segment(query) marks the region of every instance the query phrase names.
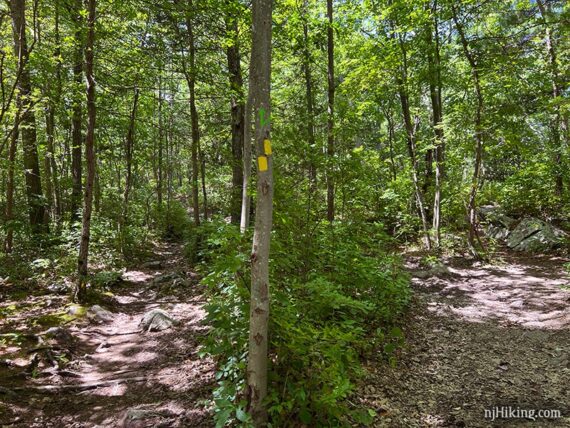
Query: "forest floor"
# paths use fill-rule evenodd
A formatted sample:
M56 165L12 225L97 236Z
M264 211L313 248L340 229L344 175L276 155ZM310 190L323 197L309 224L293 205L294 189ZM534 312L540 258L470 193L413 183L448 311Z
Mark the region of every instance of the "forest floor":
M406 344L398 353L396 367L378 361L370 361L367 367L369 374L356 395L359 403L379 411L373 426L394 428L435 427L565 427L570 426L570 294L562 267L567 260L557 257L531 257L498 253L492 264L478 265L461 258L447 258L443 267L421 270L419 255L408 255L407 267L413 274L414 301L403 322ZM198 355L198 339L208 328L202 325L204 298L196 276L184 260L180 244L166 244L156 248L155 265L130 269L122 275L123 281L112 287L113 297L105 306L113 315L104 323L88 316L73 317L64 323L65 332L48 339L44 333L53 314L74 313L68 296L37 292L22 296L22 290L3 288L0 309L0 427L183 427L212 426L208 404L214 379L214 363ZM529 410L552 409L561 411L564 419L485 419L485 410L501 406ZM180 321L180 325L163 332L141 333L138 325L145 312L159 307ZM51 365L63 360L61 370Z
M408 256L408 267L413 277L414 300L405 323L406 344L398 356L396 367L371 363L363 390L362 401L377 409L382 416L376 419L375 426L382 427L570 427L570 288L562 267L568 260L558 257L516 255L503 253L495 255L493 264L478 264L459 258L449 258L442 267L427 271L419 269L420 256ZM559 410L563 417L558 419L501 418L501 412L485 419L485 411L502 407L507 417L510 410Z
M0 427L71 427L168 427L211 426L211 415L207 408L210 397L214 371L213 361L198 356L198 338L207 331L201 322L205 314L203 307L204 301L195 275L184 262L181 245L169 244L157 248L154 267L128 270L122 276L123 280L112 288L114 298L105 306L113 315L104 321L86 316L69 323L51 340L41 333L47 329L40 321L49 319L45 313L56 314L74 312L68 296L32 295L16 302L10 301L8 291L0 307L8 316L0 317L0 348ZM141 333L138 325L144 314L154 308L161 308L180 322L179 326L160 332ZM7 332L21 332L18 340L6 341ZM65 360L65 368L52 367L52 363ZM30 359L38 364L30 368ZM19 310L10 312L10 305ZM170 280L160 282L156 277Z

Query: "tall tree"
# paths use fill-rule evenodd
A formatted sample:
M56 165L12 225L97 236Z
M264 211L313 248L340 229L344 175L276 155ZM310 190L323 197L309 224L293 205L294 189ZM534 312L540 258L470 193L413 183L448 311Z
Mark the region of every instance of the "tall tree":
M15 163L17 144L19 133L19 111L18 109L15 119L15 127L12 132L8 155L8 164L6 192L6 201L5 218L7 223L6 238L5 236L4 247L5 253L11 253L13 248L13 226L11 223L14 219L14 204L15 182L14 172L15 168Z
M431 251L431 242L425 206L425 197L419 182L418 173L418 160L416 144L419 119L417 115L413 122L410 109L410 105L408 87L408 55L405 43L401 34L397 35L393 34L393 39L397 39L400 49L402 58L399 73L396 77L397 86L404 122L404 126L406 133L407 148L411 166L411 172L417 206L422 224L424 239L424 243L427 249Z
M75 0L71 7L71 13L75 28L74 37L73 78L74 85L73 90L72 125L71 158L71 163L72 187L70 208L71 220L72 224L79 219L79 209L81 205L82 185L82 147L83 143L82 128L82 113L83 95L82 86L84 55L83 24L84 20L81 14L83 10L82 0Z
M564 191L563 168L562 162L563 150L561 139L561 134L567 136L567 130L562 129L567 125L562 117L559 101L562 93L562 87L557 57L557 52L556 43L550 27L551 23L549 22L550 8L549 3L545 4L543 0L536 0L545 29L545 40L547 51L549 70L551 75L552 87L552 97L554 109L554 114L550 124L553 150L555 154L554 156L555 170L554 174L555 182L555 191L557 196L561 197Z
M327 183L327 217L328 221L333 221L335 216L334 195L334 178L333 169L335 150L334 125L334 105L335 89L334 66L334 39L333 16L333 0L327 0L327 17L328 21L327 34L327 72L328 94L328 109L327 132L327 154L328 158Z
M188 0L188 7L185 14L188 48L188 64L184 64L184 70L190 94L191 137L191 156L192 168L191 179L192 201L194 221L195 225L200 225L199 198L199 166L198 151L200 135L198 120L198 114L196 106L195 84L196 80L196 62L195 58L196 52L194 28L193 29L194 8L192 0Z
M88 119L85 143L85 158L87 169L84 192L84 199L82 217L82 228L78 262L78 281L75 294L75 299L82 302L85 298L86 284L86 279L88 271L88 262L90 238L90 232L93 198L93 188L96 171L95 136L96 118L96 84L94 76L94 52L96 9L96 0L87 0L87 35L85 49L85 72L87 83L87 115Z
M435 181L433 209L433 235L436 247L440 245L440 220L441 214L442 166L444 154L444 139L442 101L441 72L440 67L440 49L438 13L438 7L437 0L433 0L431 7L431 17L426 26L427 51L429 82L430 97L432 108L432 121L435 138Z
M247 373L249 410L256 427L266 426L267 412L264 405L264 401L267 394L267 372L268 328L270 301L269 280L269 257L273 207L273 168L270 135L270 122L271 100L270 95L271 65L272 13L272 0L254 0L253 7L252 49L251 53L249 83L250 90L248 103L255 114L255 142L257 150L258 171L255 222L251 260L251 292L249 346Z
M457 12L459 11L452 1L451 5L452 13L452 17L459 36L463 52L470 66L472 81L476 96L477 103L475 117L475 161L473 173L471 181L471 188L468 201L467 212L469 227L468 241L470 250L475 257L480 258L481 256L477 248L481 244L478 233L478 227L476 207L476 201L479 188L483 153L483 115L484 103L481 85L479 69L476 58L470 46L466 36L464 27Z
M307 158L309 162L308 166L310 183L309 192L309 210L310 208L310 202L314 197L316 193L317 179L317 173L313 152L316 148L315 129L315 116L314 107L313 84L313 79L311 71L311 57L308 22L309 16L308 4L307 0L303 0L301 15L303 24L303 58L302 65L305 84L305 90L307 117L306 123L307 129L307 142L309 152Z
M231 95L230 99L231 105L231 140L232 162L232 185L231 206L230 211L232 223L239 224L241 211L241 201L243 190L243 159L245 108L243 88L243 81L241 67L241 59L239 45L238 11L237 2L228 0L225 20L226 28L230 42L226 49L229 77Z
M15 55L18 59L18 69L20 74L17 85L18 89L18 107L21 113L20 122L26 185L26 192L29 210L29 219L33 232L38 233L47 231L48 220L43 193L37 146L36 122L32 92L31 77L29 67L29 51L26 34L25 0L10 0L10 13L11 13Z

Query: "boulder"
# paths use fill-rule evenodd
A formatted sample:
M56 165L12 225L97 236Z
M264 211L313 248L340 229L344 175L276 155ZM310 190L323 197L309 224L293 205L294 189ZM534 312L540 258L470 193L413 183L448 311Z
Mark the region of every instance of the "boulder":
M87 316L90 321L97 323L109 323L113 321L114 317L112 313L98 305L92 305L87 312Z
M566 235L562 230L556 228L548 223L536 218L530 217L522 220L509 234L507 238L507 246L515 251L536 252L551 250L559 246Z
M160 309L153 309L145 314L139 324L142 332L161 331L171 328L171 327L179 324L180 322L172 317L166 312Z

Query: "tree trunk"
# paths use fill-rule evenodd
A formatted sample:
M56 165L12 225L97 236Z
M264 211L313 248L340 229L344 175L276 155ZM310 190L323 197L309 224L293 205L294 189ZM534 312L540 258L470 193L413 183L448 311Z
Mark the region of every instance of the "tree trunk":
M56 221L59 221L61 214L60 190L57 165L55 151L55 106L53 101L49 99L46 114L46 154L45 159L46 181L48 185L46 192L50 195L50 199L53 212L53 216Z
M76 0L72 13L75 27L75 47L73 71L74 90L72 95L73 99L72 116L72 145L71 149L72 161L72 188L70 209L71 211L71 224L79 220L79 210L81 203L82 189L82 115L83 91L79 91L82 85L83 71L83 56L84 44L82 34L83 19L80 13L83 9L81 0Z
M564 124L560 109L560 104L555 101L554 106L554 114L550 124L555 167L554 180L555 192L557 196L562 197L564 192L562 156L563 152L561 137L561 133L565 134L564 129ZM562 86L560 82L560 75L558 67L555 41L552 35L548 18L549 11L548 6L544 4L543 0L536 0L545 28L546 43L548 59L552 82L552 97L554 101L561 96L562 90Z
M20 112L18 108L15 119L15 126L12 132L8 155L8 163L6 195L6 207L5 214L7 226L6 235L4 245L5 253L11 253L13 248L13 227L12 222L14 219L14 199L15 183L14 179L15 161L18 137L19 137L19 132Z
M204 220L207 221L208 219L208 206L207 199L206 176L206 162L205 157L201 149L201 146L199 142L198 147L198 153L200 166L201 180L202 193L203 201L203 206Z
M327 43L328 71L327 75L328 89L328 109L327 132L327 155L328 159L327 178L327 220L332 222L335 216L334 197L334 156L335 152L334 129L334 102L335 90L334 67L334 49L333 26L333 4L332 0L327 0L327 16L328 20L327 37Z
M191 133L192 142L191 147L192 173L192 181L191 185L192 191L192 200L194 223L197 227L200 223L199 192L199 172L198 149L200 135L199 134L198 115L196 107L195 86L196 73L195 60L195 51L196 53L192 19L194 14L192 0L188 0L188 9L185 14L187 29L189 56L189 70L186 68L186 77L189 89L190 97Z
M471 68L471 73L477 101L477 106L475 118L475 140L476 144L475 151L475 162L467 210L469 226L468 243L473 256L481 259L481 255L477 249L478 245L482 247L477 228L476 198L478 193L483 153L483 138L482 119L484 104L481 88L478 67L477 63L466 38L463 26L459 21L456 7L452 3L453 20L459 34L464 54Z
M246 104L244 120L244 134L243 157L243 175L242 196L240 225L240 229L241 233L244 233L250 224L251 197L248 193L248 189L251 175L252 163L252 148L251 137L252 107L250 101L252 97L252 88L248 87L248 100Z
M126 170L125 185L123 197L123 210L121 223L123 228L128 222L128 215L129 201L132 184L132 176L133 160L135 137L135 133L136 119L139 97L140 92L138 87L135 86L134 93L132 110L131 111L129 121L129 126L125 142L125 150Z
M75 296L75 300L82 301L85 299L85 291L86 279L88 271L88 260L90 237L90 230L93 196L93 186L96 172L95 168L96 162L94 146L95 140L96 112L95 96L96 98L95 85L96 85L93 72L94 64L94 52L96 0L88 0L87 29L87 36L85 54L85 71L87 82L87 114L88 118L86 139L85 140L85 155L87 170L84 195L84 201L82 217L82 229L80 247L78 261L78 281Z
M432 6L433 24L435 35L435 43L433 38L431 24L427 26L426 31L428 50L428 58L429 78L430 96L432 107L432 120L435 139L435 181L433 209L433 235L436 247L440 246L440 224L442 176L442 168L444 143L443 119L441 89L440 57L439 52L439 37L437 13L437 0L435 0Z
M231 95L231 131L232 169L232 191L230 207L231 221L234 224L240 224L241 204L241 200L243 192L243 159L245 108L243 88L243 81L241 69L241 61L239 45L238 20L233 10L226 14L226 31L231 39L231 44L226 50L228 66ZM234 2L228 2L228 5L236 6Z
M429 232L424 200L424 196L418 178L418 167L416 145L417 128L419 124L419 119L417 116L415 123L412 124L407 87L407 53L402 40L400 38L399 43L402 55L402 62L401 75L396 78L399 96L401 104L406 134L408 152L411 165L411 172L417 205L422 225L425 247L430 251L432 246Z
M158 109L158 148L157 171L157 200L159 209L162 209L163 199L163 142L164 136L163 121L162 106L163 102L162 85L162 81L159 76Z
M310 202L315 197L317 189L317 173L314 158L316 150L315 129L314 99L312 91L313 83L311 68L311 62L310 45L308 31L308 9L307 0L304 0L303 5L302 17L303 21L303 69L305 81L305 89L307 113L307 133L308 153L307 157L308 161L309 177L310 184L309 189L309 210L310 208Z
M255 225L251 258L251 292L249 346L247 372L249 411L256 427L266 426L267 420L267 411L263 403L267 394L267 373L268 329L270 300L269 287L269 263L270 237L272 225L273 197L273 170L270 137L270 113L271 47L272 25L272 0L253 0L253 20L252 47L250 69L250 98L248 102L251 106L256 118L255 133L258 161L257 196L255 218Z
M24 162L27 199L28 203L30 224L34 233L42 233L48 230L48 218L46 213L40 173L34 108L32 97L31 81L28 61L29 57L29 52L26 37L25 0L10 0L10 9L12 21L15 54L18 59L18 68L20 72L20 77L18 81L18 102L21 114L20 123Z

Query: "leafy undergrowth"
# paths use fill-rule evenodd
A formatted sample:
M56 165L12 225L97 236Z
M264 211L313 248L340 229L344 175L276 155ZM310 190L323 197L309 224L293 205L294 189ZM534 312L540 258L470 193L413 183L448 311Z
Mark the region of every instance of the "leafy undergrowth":
M375 415L374 410L351 405L347 399L354 390L357 379L362 375L361 360L372 351L381 348L390 359L402 340L402 332L392 324L406 306L410 297L408 277L401 272L401 260L385 251L391 245L380 224L360 223L318 225L310 234L278 227L272 240L271 265L271 293L269 390L267 404L272 426L285 426L296 420L310 426L337 426L371 423ZM218 363L217 387L214 393L216 426L234 423L249 424L244 393L249 311L249 267L250 237L241 235L235 226L213 221L194 232L186 250L190 257L200 259L205 275L203 281L210 293L207 322L213 327L205 342L204 353L212 355Z

